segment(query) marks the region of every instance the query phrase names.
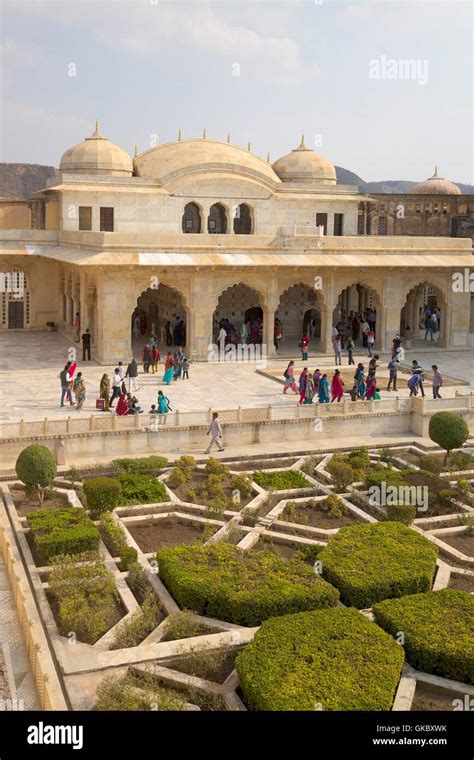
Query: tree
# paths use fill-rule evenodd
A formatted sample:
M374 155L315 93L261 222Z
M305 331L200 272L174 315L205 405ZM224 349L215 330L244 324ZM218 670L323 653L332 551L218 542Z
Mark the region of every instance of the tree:
M22 482L28 487L36 489L40 504L43 504L45 488L49 486L56 476L57 468L55 460L52 454L48 448L42 445L36 444L32 444L24 449L17 458L15 469L17 475Z
M431 439L445 450L446 454L444 460L444 464L448 462L448 457L451 451L462 446L469 436L469 429L467 424L464 419L454 413L448 411L436 413L431 417L429 425L429 435Z

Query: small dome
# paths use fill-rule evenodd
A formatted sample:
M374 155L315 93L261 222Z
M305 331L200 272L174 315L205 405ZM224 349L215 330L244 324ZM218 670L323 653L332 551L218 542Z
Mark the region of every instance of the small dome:
M435 166L435 170L433 175L410 189L410 194L422 194L430 195L437 194L448 195L457 195L462 194L458 186L454 184L454 183L439 176L437 166Z
M305 145L303 135L300 145L290 153L277 160L273 165L273 169L283 182L328 184L336 184L336 171L334 165L328 160L322 156L316 153Z
M98 122L96 122L96 128L94 133L83 141L67 150L63 155L60 162L60 171L74 173L85 174L124 176L131 176L133 172L133 162L128 153L112 143L100 134Z

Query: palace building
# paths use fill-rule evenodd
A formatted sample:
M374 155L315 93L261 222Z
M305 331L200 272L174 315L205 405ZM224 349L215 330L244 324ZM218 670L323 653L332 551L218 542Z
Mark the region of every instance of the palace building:
M166 322L180 317L186 324L186 350L192 358L206 358L220 320L227 317L239 331L242 322L260 317L268 355L272 356L275 316L282 322L284 339L295 346L309 320L314 320L313 351L331 352L332 326L352 311L376 311L376 347L387 350L395 334L409 325L416 339L420 328L420 310L426 302L441 309L439 344L445 347L462 348L474 345L473 294L468 286L462 292L452 287L453 277L472 269L472 196L463 196L455 185L435 175L406 195L361 196L356 186L337 184L334 164L307 147L304 142L272 164L229 141L182 138L131 156L101 134L98 125L92 135L63 153L57 174L43 190L25 201L0 198L0 329L56 330L72 339L75 313L80 313L81 331L88 327L93 337L93 357L105 365L130 358L133 347L133 319L137 311L148 316L148 327L161 336Z

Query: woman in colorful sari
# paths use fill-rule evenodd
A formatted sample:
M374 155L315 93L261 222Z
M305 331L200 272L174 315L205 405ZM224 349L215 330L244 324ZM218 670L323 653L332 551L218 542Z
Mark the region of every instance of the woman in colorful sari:
M172 353L168 352L167 356L164 363L165 369L163 378L163 382L168 385L170 384L173 378L174 374L174 361Z
M241 328L240 332L240 336L242 344L247 344L248 339L248 335L247 326L245 322L243 322Z
M373 400L375 396L375 393L377 389L377 383L375 375L368 374L365 397L368 400Z
M327 374L323 374L319 381L318 398L319 403L325 403L329 404L330 400L329 389L329 382L327 378Z
M315 386L313 377L313 373L308 373L305 389L305 393L304 404L310 404L313 402L313 398L315 394Z
M157 400L157 412L159 416L159 424L162 424L166 423L166 419L165 415L171 410L169 400L169 398L165 396L161 390L159 390Z
M335 373L332 379L331 386L331 393L332 395L331 402L332 404L335 400L339 403L343 397L344 389L344 382L340 373L341 370L335 369Z
M290 361L284 373L285 381L283 390L283 394L287 393L288 388L291 388L295 394L298 394L298 389L295 382L294 373L294 361Z
M100 398L104 400L104 410L107 411L109 410L109 399L111 394L110 377L105 373L102 377L100 383Z
M84 380L81 372L79 372L74 382L74 391L76 398L76 406L78 410L80 410L86 398L86 388Z
M119 398L119 401L117 402L116 413L119 416L124 416L128 415L129 410L126 395L122 393Z

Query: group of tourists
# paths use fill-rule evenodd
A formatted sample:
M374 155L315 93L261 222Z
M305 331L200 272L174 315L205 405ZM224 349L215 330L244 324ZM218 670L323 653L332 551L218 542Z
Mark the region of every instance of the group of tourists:
M68 399L70 406L74 406L80 411L86 398L86 387L82 372L76 372L78 365L77 361L68 361L59 375L61 387L61 395L60 404L63 408L66 397Z
M441 310L436 306L432 308L426 304L423 305L420 315L420 327L425 329L425 333L424 338L425 342L430 336L431 341L435 341L434 335L440 331Z
M296 384L294 360L289 362L284 374L285 382L282 394L286 394L289 388L297 395L299 395L299 404L311 404L314 400L319 403L328 403L341 400L344 390L344 381L338 368L335 371L330 384L326 373L321 373L320 369L310 372L307 367L304 367Z
M260 316L252 320L244 320L238 332L236 328L227 317L218 322L217 337L217 342L222 351L228 345L238 345L261 344L263 340L263 321Z

